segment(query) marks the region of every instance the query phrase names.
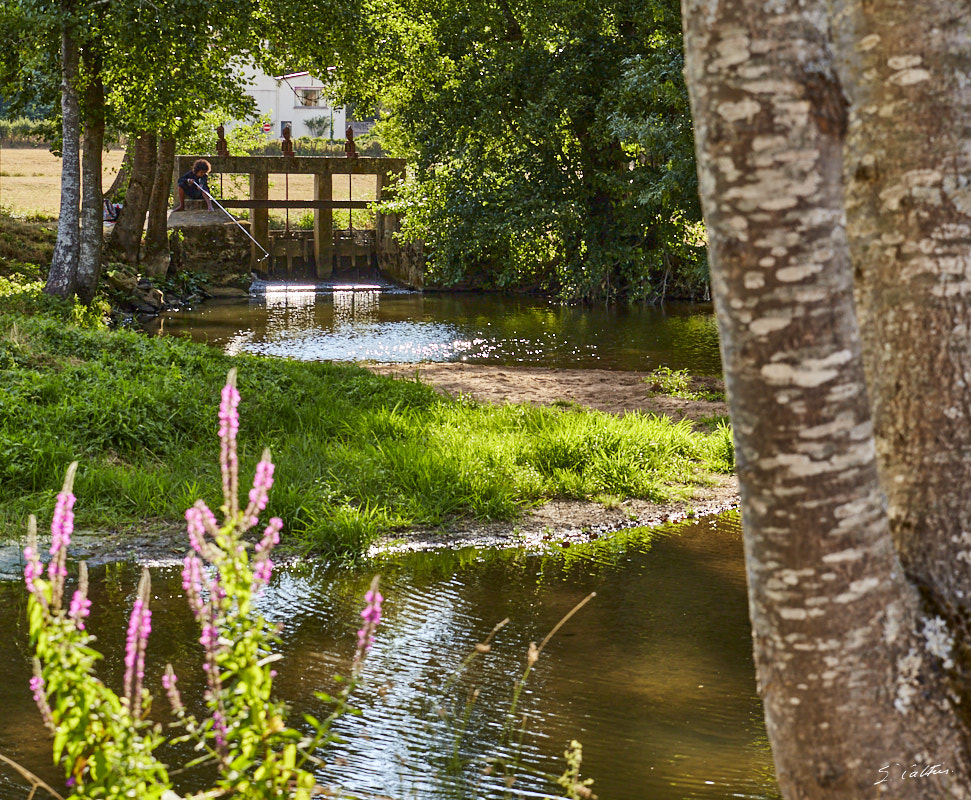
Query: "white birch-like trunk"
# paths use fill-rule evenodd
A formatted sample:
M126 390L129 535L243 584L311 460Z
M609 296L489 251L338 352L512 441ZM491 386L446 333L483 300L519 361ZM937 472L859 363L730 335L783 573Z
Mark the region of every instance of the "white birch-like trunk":
M933 619L927 619L894 551L877 470L872 424L853 297L853 276L844 224L842 156L846 109L830 53L825 0L683 0L687 77L696 132L700 186L709 238L713 295L718 316L740 482L755 660L779 782L786 798L967 797L969 769L962 723L955 714L942 666L949 654ZM948 773L901 781L896 763L926 769L937 763Z
M73 297L76 291L80 241L80 212L81 190L80 151L80 104L77 86L79 58L79 45L66 22L62 31L61 54L61 64L62 154L61 190L57 236L53 255L44 292L62 297ZM70 9L66 7L62 9L66 15Z
M100 76L96 74L99 65L91 62L85 94L84 115L85 121L82 159L83 179L80 253L76 291L79 299L89 305L95 297L102 268L103 231L102 154L104 139L105 120L104 107L104 90Z

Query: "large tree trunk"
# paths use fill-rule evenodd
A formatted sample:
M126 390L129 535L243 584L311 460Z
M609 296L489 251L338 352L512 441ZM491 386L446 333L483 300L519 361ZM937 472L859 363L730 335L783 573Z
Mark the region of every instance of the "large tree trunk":
M852 106L846 155L847 209L868 375L872 390L878 454L895 541L905 567L933 612L946 621L962 646L955 663L962 703L971 708L971 441L971 203L969 131L971 124L971 49L971 20L963 7L946 0L886 1L872 7L855 0L836 0L838 53Z
M787 798L854 798L886 792L897 798L965 797L970 764L943 668L951 654L935 623L923 614L918 595L906 580L893 547L879 481L844 224L841 177L845 106L828 47L825 0L684 0L686 67L696 131L701 193L709 237L713 294L719 321L741 491L755 660L780 787ZM949 772L901 781L900 770L916 763L918 772L936 763Z
M62 31L61 54L61 65L62 150L61 194L57 237L53 256L44 292L62 297L72 297L76 290L79 253L79 224L81 185L80 160L80 105L77 86L79 58L79 45L67 23ZM66 5L62 9L66 16L71 9Z
M103 232L102 157L105 126L104 89L100 73L100 64L85 59L88 74L85 95L84 114L85 118L82 166L83 170L82 223L77 288L78 299L89 305L95 297L102 267Z
M152 186L154 182L157 151L156 136L151 133L142 133L137 137L128 188L125 200L112 234L110 243L112 256L127 263L134 264L138 263L144 227Z
M158 145L157 160L155 177L150 199L148 224L142 261L145 274L155 277L164 277L168 270L170 259L170 252L167 225L172 177L175 159L176 139L169 137L160 137Z

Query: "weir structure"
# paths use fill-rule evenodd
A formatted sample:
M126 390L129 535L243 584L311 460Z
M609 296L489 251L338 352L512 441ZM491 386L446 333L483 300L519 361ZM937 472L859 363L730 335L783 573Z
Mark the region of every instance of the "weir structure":
M346 244L346 236L335 239L333 213L334 209L363 210L381 199L388 186L405 175L405 159L362 157L352 158L286 155L278 156L240 156L219 155L203 157L212 165L211 174L249 174L249 199L217 198L226 209L249 209L251 214L250 234L267 251L273 253L274 244L269 227L269 209L313 209L314 217L312 253L318 279L325 280L342 267L341 257L344 247L354 247ZM314 175L314 198L310 200L269 200L269 179L271 175L309 175ZM333 200L334 176L351 176L356 175L376 175L375 200ZM394 216L377 213L374 235L379 263L382 250L391 240L391 232L398 229L398 219ZM177 178L188 171L200 156L182 155L176 157L173 187ZM251 245L250 268L255 269L262 254L255 245ZM354 266L352 254L350 266Z

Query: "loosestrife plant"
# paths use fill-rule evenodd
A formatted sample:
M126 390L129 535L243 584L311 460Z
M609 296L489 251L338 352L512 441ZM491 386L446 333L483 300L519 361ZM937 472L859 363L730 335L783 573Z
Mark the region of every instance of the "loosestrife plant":
M207 716L197 719L183 705L174 668L167 664L162 684L177 718L175 742L192 741L203 754L186 767L213 761L219 774L215 785L201 796L245 798L310 798L316 785L308 766L314 750L334 737L329 733L332 722L346 710L380 621L382 599L375 579L368 593L350 678L336 699L320 693L320 698L334 703L332 711L322 722L305 717L313 732L307 735L287 725L286 707L271 698L277 630L254 610L254 600L272 576L272 551L279 541L282 520L270 518L254 547L244 541L266 507L274 470L269 451L264 451L245 507L239 508L237 445L239 395L233 369L223 390L219 416L220 460L223 490L222 523L201 499L185 513L191 550L183 562L183 588L200 627ZM30 633L36 654L30 687L45 723L54 735L54 759L62 765L75 797L165 799L176 797L166 768L153 753L166 739L160 727L145 718L152 698L143 684L146 646L151 627L149 572L143 570L126 637L123 691L119 696L93 675L94 662L101 657L93 648L84 623L90 611L86 567L81 564L78 586L65 610L66 554L73 528L75 462L70 466L53 515L50 557L46 570L40 561L34 517L30 518L28 544L24 551Z

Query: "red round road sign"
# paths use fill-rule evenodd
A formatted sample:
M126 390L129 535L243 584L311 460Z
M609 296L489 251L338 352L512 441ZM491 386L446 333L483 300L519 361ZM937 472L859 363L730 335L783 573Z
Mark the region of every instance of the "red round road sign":
M272 129L272 127L271 123L267 122L263 124L262 129L264 133L270 133Z

